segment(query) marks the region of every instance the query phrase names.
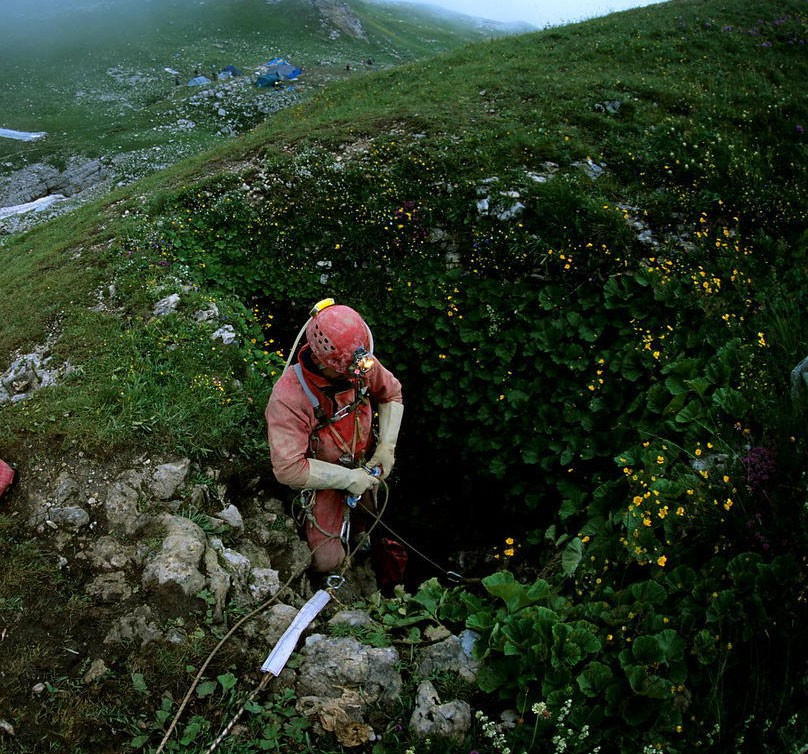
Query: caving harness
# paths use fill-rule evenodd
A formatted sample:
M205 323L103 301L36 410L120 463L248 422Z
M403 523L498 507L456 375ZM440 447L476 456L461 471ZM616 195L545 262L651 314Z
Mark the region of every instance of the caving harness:
M370 474L378 475L379 471L363 466L356 453L356 445L360 427L360 407L370 403L369 390L362 377L366 369L355 369L354 400L329 416L305 378L303 367L298 360L292 368L302 388L312 407L316 422L309 436L309 457L315 457L319 444L320 432L327 428L342 453L337 462L341 465L352 468L362 467ZM308 521L325 536L332 539L338 537L346 548L349 548L350 532L350 509L355 508L359 500L358 496L346 495L346 506L340 533L325 531L316 519L313 512L317 491L313 489L302 489L295 502L295 520L302 528ZM353 414L353 428L349 443L334 426ZM361 353L357 360L366 356Z

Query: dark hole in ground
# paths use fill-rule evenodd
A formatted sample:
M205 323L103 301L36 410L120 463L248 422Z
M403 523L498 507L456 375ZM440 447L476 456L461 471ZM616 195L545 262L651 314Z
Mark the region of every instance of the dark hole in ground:
M377 343L377 350L386 365L390 366L402 381L405 399L405 418L397 449L396 469L390 480L388 504L382 520L386 526L376 526L375 536L401 540L409 552L406 581L407 590L413 590L426 579L437 577L443 583L450 583L447 572L455 572L469 578L480 578L502 566L506 539L513 539L523 545L525 533L543 524L549 513L525 510L510 514L513 503L506 504L501 486L481 469L467 467L453 451L462 445L463 437L436 449L422 431L425 422L417 420L414 412L427 409L428 385L422 385L415 365L408 365L401 374L387 357L395 348L389 343ZM270 324L265 330L266 341L272 340L271 348L280 350L287 356L308 316L312 302L286 300L279 302L264 300L252 302L261 322ZM276 495L290 502L294 493L267 478ZM267 462L266 476L271 478L272 474Z

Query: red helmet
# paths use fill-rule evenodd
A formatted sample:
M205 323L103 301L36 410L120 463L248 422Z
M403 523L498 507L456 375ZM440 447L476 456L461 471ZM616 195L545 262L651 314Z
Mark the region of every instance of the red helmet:
M352 366L357 362L358 356L372 353L372 338L369 328L361 316L353 309L344 305L330 305L313 314L306 328L306 337L316 361L322 365L331 368L344 375L351 374Z

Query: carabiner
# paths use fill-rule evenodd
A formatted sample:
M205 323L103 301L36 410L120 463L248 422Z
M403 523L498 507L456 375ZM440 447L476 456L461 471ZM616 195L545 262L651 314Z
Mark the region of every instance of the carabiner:
M298 495L296 501L300 508L302 508L305 512L309 512L313 507L316 495L316 490L312 489L302 489Z
M330 574L326 579L326 583L327 587L333 589L338 590L345 582L345 578L338 574Z

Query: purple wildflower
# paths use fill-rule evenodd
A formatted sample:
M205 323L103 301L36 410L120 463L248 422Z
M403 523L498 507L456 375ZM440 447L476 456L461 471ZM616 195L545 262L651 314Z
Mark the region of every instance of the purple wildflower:
M747 481L750 487L758 490L766 486L776 469L776 460L773 451L764 447L757 446L750 449L748 453L742 460L747 472Z

